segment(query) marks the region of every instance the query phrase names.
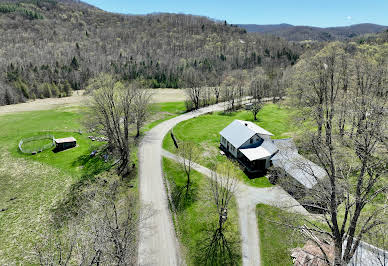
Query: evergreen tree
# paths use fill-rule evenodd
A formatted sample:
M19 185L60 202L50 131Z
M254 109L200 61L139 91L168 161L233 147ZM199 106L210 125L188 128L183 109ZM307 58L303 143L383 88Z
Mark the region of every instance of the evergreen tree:
M74 56L71 62L71 66L74 70L78 70L79 69L79 65L78 61L75 56Z

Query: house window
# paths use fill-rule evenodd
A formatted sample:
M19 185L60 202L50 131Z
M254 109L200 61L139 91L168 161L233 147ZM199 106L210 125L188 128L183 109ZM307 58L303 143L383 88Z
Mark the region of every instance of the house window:
M250 139L250 144L254 143L253 142L253 138Z

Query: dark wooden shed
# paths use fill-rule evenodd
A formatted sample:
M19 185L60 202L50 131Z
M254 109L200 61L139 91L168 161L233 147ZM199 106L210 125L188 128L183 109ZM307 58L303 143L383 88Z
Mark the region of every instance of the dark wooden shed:
M56 151L60 151L68 149L75 147L76 147L76 139L73 137L66 137L68 138L55 139L56 148L55 149Z

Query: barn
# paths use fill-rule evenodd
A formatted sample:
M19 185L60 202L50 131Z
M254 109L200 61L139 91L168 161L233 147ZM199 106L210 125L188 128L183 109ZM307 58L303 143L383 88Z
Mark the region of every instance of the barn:
M55 145L56 145L55 150L56 152L61 151L75 147L76 147L77 143L75 138L73 137L68 137L66 138L54 139Z

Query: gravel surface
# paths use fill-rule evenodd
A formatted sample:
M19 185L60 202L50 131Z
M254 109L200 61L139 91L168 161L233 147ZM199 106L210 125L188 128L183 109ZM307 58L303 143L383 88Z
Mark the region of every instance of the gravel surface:
M177 124L181 122L209 112L223 110L223 105L219 104L200 109L197 111L187 113L166 121L158 125L151 130L147 132L140 145L139 152L139 179L140 199L143 211L152 209L153 216L145 221L145 223L140 229L140 239L138 259L140 265L178 265L185 264L179 250L179 246L172 221L162 175L162 166L161 162L162 154L162 144L164 136Z

